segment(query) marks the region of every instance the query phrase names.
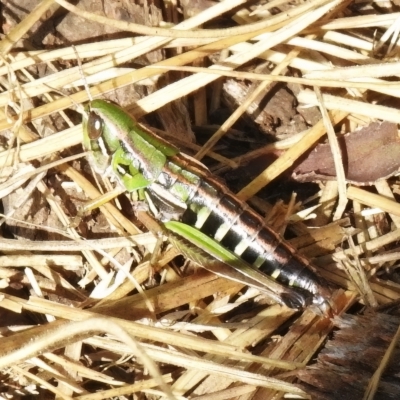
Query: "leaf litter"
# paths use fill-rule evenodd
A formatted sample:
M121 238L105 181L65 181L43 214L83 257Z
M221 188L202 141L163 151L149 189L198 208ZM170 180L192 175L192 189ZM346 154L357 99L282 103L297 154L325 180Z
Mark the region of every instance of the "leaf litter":
M76 8L61 1L8 3L2 9L3 24L0 104L4 107L0 113L2 184L12 178L17 184L3 194L4 218L0 247L2 332L0 357L4 393L11 398L22 393L39 397L80 398L118 398L135 393L142 398L161 398L163 391L170 398L274 398L288 392L306 398L327 383L323 378L331 374L325 364L315 364L322 378L314 379L311 386L295 386L297 376L309 383L310 379L296 371L314 358L335 326L344 330L343 324L318 317L308 310L299 313L278 305L238 284L209 274L177 257L177 252L165 242L155 264L149 262L157 241L136 218L129 199L119 198L120 204L108 203L74 224L79 206L100 195L84 157L58 165L63 159L81 152L81 119L72 109L87 100L87 93L77 85L81 79L75 53L81 58L85 76L102 72L91 85L92 95L110 96L144 123L159 130L179 132L180 145L186 139L185 151L204 159L211 169L223 175L229 185L267 217L273 209L275 229L285 232L299 251L312 257L322 275L338 288L332 298L339 315L359 299L356 289L371 294L381 306L399 299L399 287L396 281L396 243L400 238L397 201L398 103L396 25L399 15L391 1L376 10L368 3L315 0L303 3L234 1L217 3L209 2L164 3L163 9L149 3L78 1ZM328 128L318 109L325 109L337 133L346 181L340 183L348 206L337 208L338 187L329 147L321 142ZM241 181L241 170L231 170L246 160L254 160L271 154L276 161L257 165L247 181ZM201 128L217 124L216 134L195 137L204 147L194 148L190 122ZM340 266L347 260L350 267L357 257L357 267L365 270L359 282L350 279ZM287 213L286 203L294 190L288 174L314 185L295 187L298 195ZM343 356L350 369L336 374L334 383L348 379L356 366L347 355ZM31 184L13 176L32 174L31 167L45 173ZM378 364L360 372L364 379L359 392L367 391L367 383ZM131 271L133 279L119 279L117 268ZM321 97L315 95L304 87L321 87ZM363 310L360 303L351 309L351 317ZM302 155L310 152L304 163L294 167ZM224 132L236 130L234 143ZM142 286L142 293L135 291L134 281ZM362 318L372 321L376 316L367 313ZM107 183L99 185L105 192L111 188ZM386 384L377 389L385 396ZM353 187L353 183L366 185L364 189ZM296 212L310 219L295 218Z

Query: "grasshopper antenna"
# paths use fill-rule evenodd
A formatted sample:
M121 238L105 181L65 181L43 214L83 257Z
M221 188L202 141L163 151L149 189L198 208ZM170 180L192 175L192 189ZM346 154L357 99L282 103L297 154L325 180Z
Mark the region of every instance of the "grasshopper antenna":
M90 92L90 90L85 76L83 70L82 63L76 48L73 44L72 47L76 55L77 60L78 64L79 70L83 84L87 93L89 101L93 101L93 98Z
M77 61L80 75L87 94L88 96L89 101L93 101L93 97L91 95L87 81L85 76L84 75L83 70L82 63L76 48L73 44L72 47L71 45L72 49L73 49L76 56ZM86 113L84 107L80 104L76 102L70 97L61 91L46 84L43 84L51 89L51 90L56 92L65 97L68 97L74 105L79 113L83 115L84 114Z

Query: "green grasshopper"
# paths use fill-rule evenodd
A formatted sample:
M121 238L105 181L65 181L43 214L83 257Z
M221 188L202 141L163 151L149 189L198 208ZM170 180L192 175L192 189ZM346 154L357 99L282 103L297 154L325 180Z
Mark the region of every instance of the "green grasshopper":
M182 153L178 149L137 122L117 105L103 100L92 100L87 108L83 120L83 144L97 173L114 177L129 192L140 192L154 215L162 224L166 236L185 256L218 275L255 287L279 303L298 310L312 304L316 312L327 315L332 311L329 301L331 293L327 283L318 275L313 266L275 232L267 226L261 217L244 202L240 200L215 178L203 164Z

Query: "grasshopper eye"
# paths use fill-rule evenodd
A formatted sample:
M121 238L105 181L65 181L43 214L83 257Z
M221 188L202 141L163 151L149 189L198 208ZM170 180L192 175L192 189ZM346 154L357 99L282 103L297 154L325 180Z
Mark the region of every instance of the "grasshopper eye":
M91 111L89 115L88 123L87 126L87 130L88 136L90 140L94 140L98 139L101 135L103 130L103 120L99 115L92 111Z

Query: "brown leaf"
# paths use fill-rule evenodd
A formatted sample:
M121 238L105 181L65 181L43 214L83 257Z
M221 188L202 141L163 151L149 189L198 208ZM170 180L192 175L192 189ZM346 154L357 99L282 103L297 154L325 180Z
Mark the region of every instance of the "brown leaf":
M387 178L399 170L400 164L400 140L398 136L397 128L396 124L383 121L382 123L376 122L372 123L368 126L344 136L338 138L339 144L341 149L346 179L350 182L360 185L368 185L380 179ZM336 173L334 165L333 158L329 144L320 144L295 169L293 175L294 179L301 181L314 181L318 179L330 180L336 178Z

